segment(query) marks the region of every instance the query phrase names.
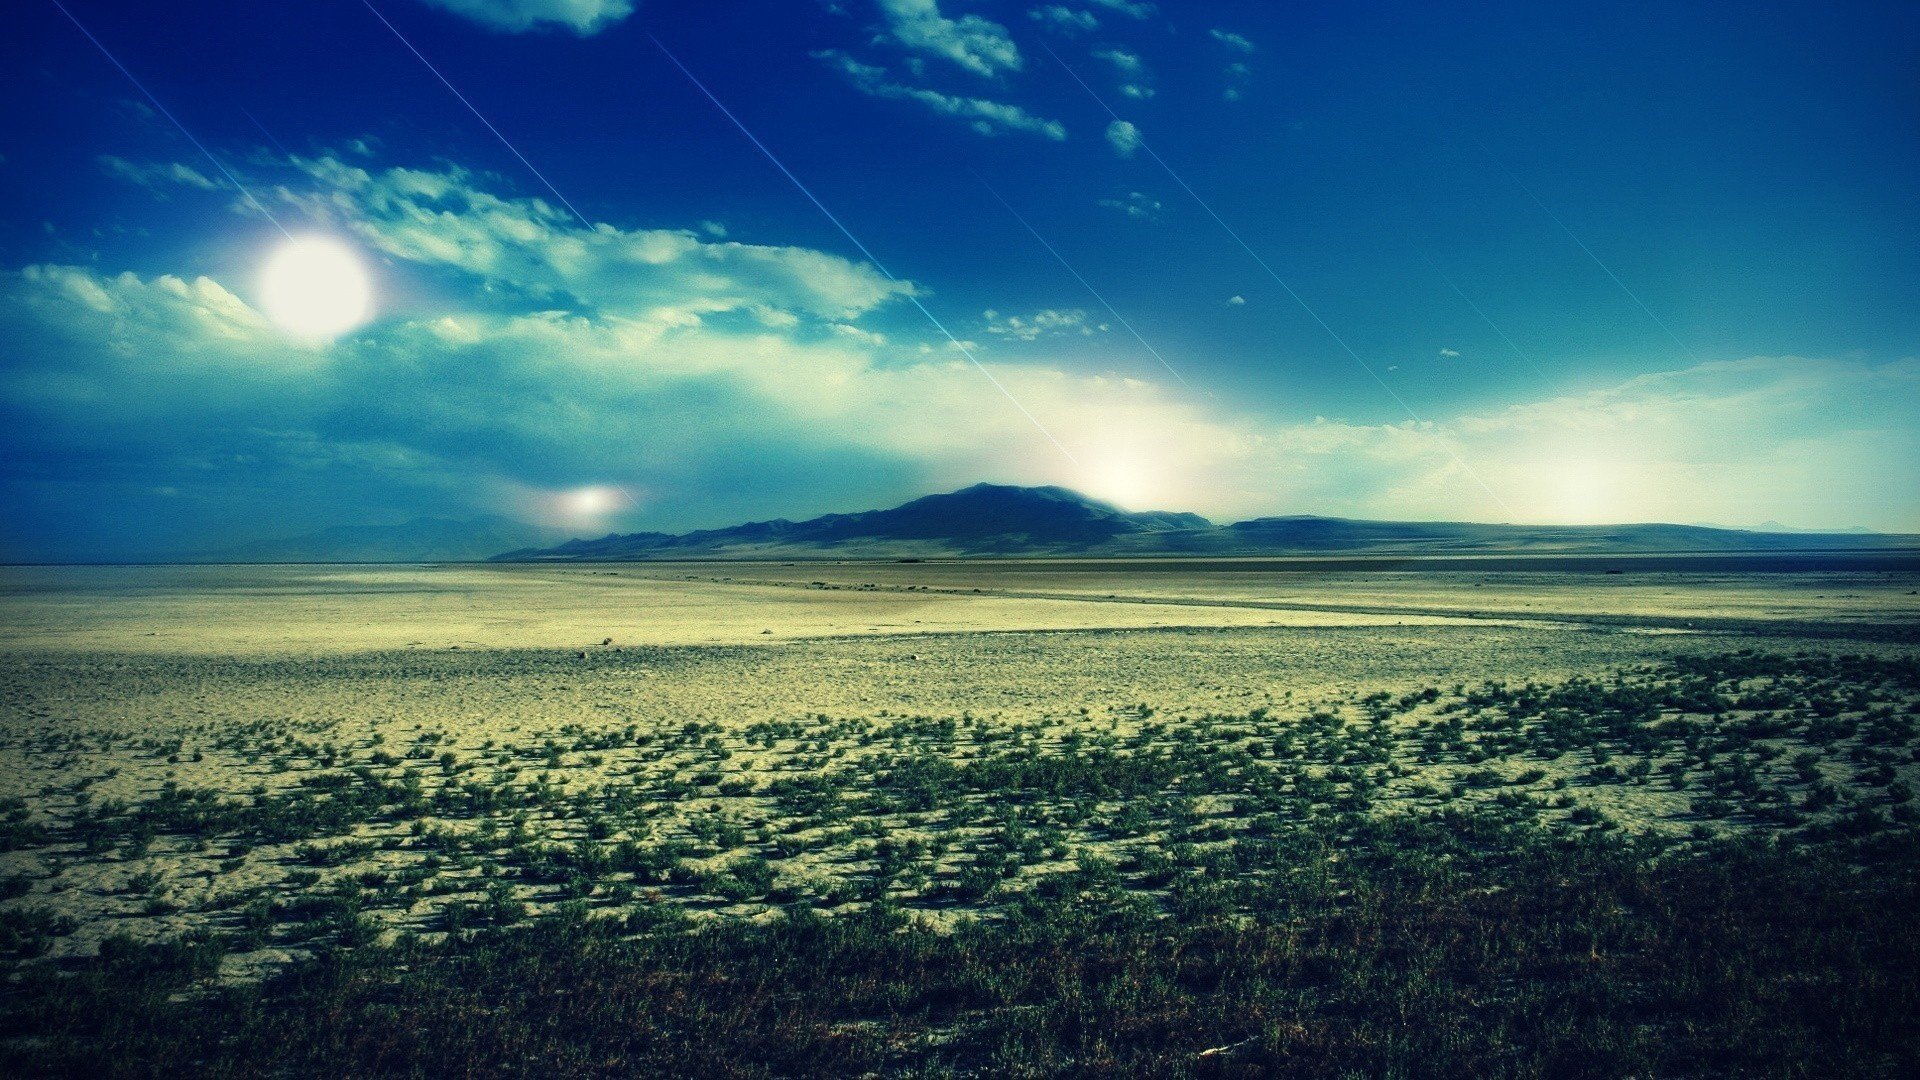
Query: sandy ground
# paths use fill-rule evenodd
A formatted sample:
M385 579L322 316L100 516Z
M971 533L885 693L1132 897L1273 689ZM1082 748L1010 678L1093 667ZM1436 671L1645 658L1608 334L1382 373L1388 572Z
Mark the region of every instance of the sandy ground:
M1566 621L1618 629L1804 633L1911 627L1920 622L1920 572L1742 574L1413 571L1278 573L1219 566L1143 568L1110 563L996 564L809 563L562 566L379 566L0 568L0 650L226 656L336 654L397 649L588 647L610 638L618 645L743 644L778 639L1023 630L1536 624Z
M1325 702L1353 710L1364 694L1601 674L1678 656L1752 648L1866 653L1911 661L1920 575L1882 572L1771 575L1403 572L1303 574L1214 568L920 564L631 564L602 566L15 568L0 570L0 797L56 837L110 805L147 806L179 789L253 801L355 767L440 788L464 776L507 790L549 783L578 795L533 814L534 835L578 844L597 790L675 790L701 772L763 784L867 753L859 731L912 717L982 719L971 753L991 745L990 732L1037 724L1050 747L1072 730L1127 733L1149 716L1197 718L1269 709L1280 727ZM79 921L51 955L84 953L112 932L158 937L206 924L237 926L245 905L351 876L426 874L382 917L428 928L445 896L477 896L485 858L425 863L413 834L398 822L327 834L328 844L359 838L370 851L325 869L295 841L241 847L166 833L144 850L119 837L96 853L73 839L19 842L0 867L30 891L10 904L49 907ZM764 795L717 798L706 788L652 803L652 839L686 837L715 822L779 829ZM850 839L816 829L802 834L821 849L783 862L783 878L817 885L865 866ZM1648 789L1599 787L1579 796L1624 819L1676 812L1685 800ZM240 975L286 959L282 941L236 961ZM768 723L807 725L775 748L749 731ZM648 736L604 751L580 750L601 733L628 730ZM715 845L713 860L767 847L752 841ZM936 875L964 865L952 854L928 865ZM550 903L540 888L520 886L523 898Z
M730 581L731 574L690 576L679 568L656 570L531 567L294 567L248 567L7 569L0 646L107 652L218 655L308 655L408 648L556 648L596 645L609 636L622 645L746 644L768 636L783 639L909 633L1195 626L1276 626L1387 625L1441 621L1429 616L1215 607L1203 610L1172 604L1092 605L1082 600L896 587L884 590L808 588L804 583Z

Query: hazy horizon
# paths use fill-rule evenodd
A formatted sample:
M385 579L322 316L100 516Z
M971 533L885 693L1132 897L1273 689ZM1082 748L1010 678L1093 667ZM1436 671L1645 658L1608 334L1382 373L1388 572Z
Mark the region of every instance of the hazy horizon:
M465 519L428 516L336 526L304 534L272 536L259 540L186 552L96 558L0 559L0 566L198 566L283 564L292 565L369 565L422 562L479 564L509 553L626 536L725 533L736 527L779 522L805 523L820 517L838 517L895 509L891 506L847 507L799 519L778 518L732 521L670 532L651 530L584 532L534 524L497 514ZM1853 528L1826 530L1795 529L1771 521L1748 527L1706 522L1623 522L1576 525L1530 522L1462 522L1446 519L1390 521L1303 515L1265 515L1266 520L1308 519L1409 526L1460 524L1517 530L1683 528L1810 537L1869 536L1909 542L1917 535ZM1282 548L1260 554L1250 551L1237 553L1165 552L1165 557L1303 559L1342 554L1339 548ZM1183 513L1179 506L1128 507L1065 489L1051 488L1129 513ZM402 546L386 557L365 557L353 545L376 540ZM984 482L954 491L922 493L897 505L983 488L1032 489ZM467 555L433 554L434 545L454 542L451 532L467 537ZM1404 547L1347 549L1344 554L1376 554L1402 558L1414 557ZM645 555L667 559L741 558L742 554ZM812 553L784 551L775 557L832 558L832 547ZM1215 529L1261 519L1207 519L1204 528ZM1145 557L1149 553L1117 554L1088 549L1092 558ZM1428 554L1445 559L1460 555L1438 547ZM1607 551L1581 552L1582 558L1605 559ZM1614 556L1653 553L1621 547ZM1521 547L1485 549L1523 555ZM1020 532L1019 521L1007 521L1010 534ZM1550 550L1541 552L1543 558L1560 558ZM1011 556L1036 558L1037 551Z

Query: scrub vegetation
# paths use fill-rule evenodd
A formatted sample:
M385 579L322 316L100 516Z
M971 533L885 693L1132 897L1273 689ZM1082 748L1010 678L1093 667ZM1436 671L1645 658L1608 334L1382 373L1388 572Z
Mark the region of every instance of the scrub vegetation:
M1920 1064L1920 938L1909 926L1920 886L1920 665L1901 652L1739 650L1682 654L1556 679L1401 685L1309 699L1282 692L1246 709L1169 711L1140 700L1004 715L816 712L731 723L612 712L518 736L496 726L354 725L313 717L183 725L163 735L44 716L9 728L0 751L61 779L0 807L1 1067L14 1074L788 1074L1614 1075L1901 1075ZM245 788L183 782L184 774L246 776Z

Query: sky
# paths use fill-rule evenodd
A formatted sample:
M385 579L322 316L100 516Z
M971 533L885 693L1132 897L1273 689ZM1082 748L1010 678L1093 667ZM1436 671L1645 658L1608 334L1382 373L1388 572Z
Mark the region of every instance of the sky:
M1866 3L1297 3L1116 0L319 0L304 4L24 0L8 10L0 58L0 559L166 559L337 526L499 515L588 536L864 509L981 481L1064 485L1130 508L1193 510L1222 521L1277 514L1560 523L1643 521L1920 531L1920 8ZM362 273L366 310L329 329L302 318L349 294ZM344 259L278 277L294 246Z

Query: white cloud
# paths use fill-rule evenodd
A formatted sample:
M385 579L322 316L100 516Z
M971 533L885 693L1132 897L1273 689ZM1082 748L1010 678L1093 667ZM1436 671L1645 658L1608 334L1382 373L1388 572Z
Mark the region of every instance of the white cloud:
M1231 306L1241 306L1247 303L1246 299L1240 295L1235 295L1228 298L1226 303Z
M1456 358L1462 354L1454 349L1444 347L1439 350L1439 356L1450 358Z
M536 307L567 303L630 316L667 309L695 317L762 307L840 321L863 314L912 289L910 284L891 281L872 266L814 250L707 239L692 229L624 229L605 224L583 229L568 212L539 199L503 197L476 185L474 176L454 166L438 171L399 168L371 171L328 155L295 163L319 183L315 194L280 193L315 218L332 221L386 254L415 263L456 268L519 294Z
M165 324L170 331L163 345L184 347L212 340L252 345L266 339L271 333L268 322L240 298L205 275L189 280L169 274L143 279L128 271L107 277L79 267L55 265L29 265L18 272L20 294L49 311L63 304L76 305L111 324ZM132 360L130 351L113 350Z
M1055 141L1063 141L1067 135L1066 127L1057 121L1033 116L1018 106L981 98L956 96L925 88L908 86L889 80L884 69L863 63L838 50L824 50L812 54L845 75L857 90L875 97L916 102L938 113L966 120L977 133L989 136L1010 132L1033 134Z
M1229 101L1240 101L1244 95L1244 87L1251 78L1251 68L1244 62L1229 63L1225 71L1227 86L1223 93L1224 98Z
M1066 335L1090 336L1108 329L1105 324L1089 321L1089 313L1083 309L1042 309L1028 316L1008 315L990 309L982 313L988 333L1030 342L1043 337Z
M549 25L561 26L583 36L593 34L630 16L635 8L634 0L420 0L426 4L462 16L494 30L518 33Z
M113 155L100 155L97 160L112 175L160 193L166 186L183 186L206 191L217 190L221 185L190 166L178 162L163 164L138 164Z
M1145 0L1086 0L1089 4L1136 19L1146 19L1155 13L1156 8L1154 4Z
M1128 121L1116 119L1109 124L1106 130L1106 138L1120 156L1130 158L1137 152L1142 144L1142 134L1136 126Z
M1151 77L1144 62L1138 55L1119 48L1110 48L1095 52L1095 57L1111 63L1122 78L1120 89L1125 96L1137 100L1143 100L1154 96L1155 90L1150 84Z
M937 0L876 0L893 38L905 47L945 58L977 74L991 76L1004 71L1019 71L1025 62L1004 26L972 14L954 19L941 15Z
M1210 36L1230 49L1242 53L1250 54L1256 50L1256 46L1251 40L1240 34L1215 28L1209 30Z
M1225 70L1226 87L1223 91L1223 98L1231 103L1242 100L1246 86L1252 75L1251 67L1243 61L1235 61L1228 64ZM1243 35L1215 28L1209 31L1210 36L1233 52L1248 56L1257 50L1255 44Z
M1112 197L1105 197L1098 200L1098 205L1124 213L1129 217L1138 219L1157 220L1163 207L1161 202L1141 192L1135 191L1127 194L1124 198Z
M1027 14L1031 20L1069 33L1088 32L1098 28L1098 20L1091 12L1069 8L1059 4L1051 4L1029 9Z

